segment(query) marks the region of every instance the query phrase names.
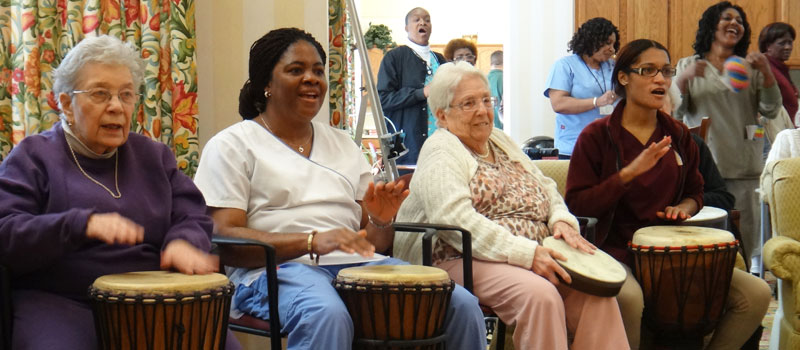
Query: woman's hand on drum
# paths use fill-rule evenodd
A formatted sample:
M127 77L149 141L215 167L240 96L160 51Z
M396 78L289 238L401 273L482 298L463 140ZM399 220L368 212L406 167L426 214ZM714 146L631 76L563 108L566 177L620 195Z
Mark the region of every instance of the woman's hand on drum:
M557 239L562 239L572 247L574 248L590 254L594 254L594 252L597 248L580 235L580 233L567 223L562 221L557 221L553 227L553 237Z
M656 213L657 217L664 220L683 221L692 217L692 215L698 211L698 206L697 202L693 199L689 198L684 198L678 205L674 206L667 206L663 211L659 211Z
M403 180L399 180L386 183L380 182L376 183L370 183L363 198L363 202L369 216L380 223L391 223L403 201L409 194L409 190L404 190L405 184Z
M160 266L162 270L166 270L173 269L185 274L206 274L218 271L219 264L219 260L218 256L208 254L198 249L185 240L177 239L170 241L162 252Z
M313 252L319 255L325 255L337 249L347 253L356 253L365 257L373 257L376 248L366 239L366 230L361 230L357 233L345 228L341 228L317 233L312 242L312 248Z
M692 216L682 208L678 206L667 206L663 211L659 211L656 213L657 217L663 220L679 221L683 221L690 218Z
M665 136L661 141L651 144L644 150L629 164L619 172L622 183L628 183L636 177L650 170L663 156L669 152L672 140L670 136Z
M108 244L116 244L133 245L143 242L144 232L143 227L117 213L103 213L101 214L93 214L89 216L86 229L86 234L87 238L100 240Z
M558 276L567 283L571 283L571 278L569 275L554 259L558 259L564 261L568 259L560 253L540 245L536 247L533 262L531 269L533 272L547 279L555 285L559 285L559 280Z

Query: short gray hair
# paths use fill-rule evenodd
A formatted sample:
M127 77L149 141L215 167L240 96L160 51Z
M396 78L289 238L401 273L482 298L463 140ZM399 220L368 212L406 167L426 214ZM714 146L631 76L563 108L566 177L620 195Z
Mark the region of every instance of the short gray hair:
M430 84L430 88L428 100L429 107L434 116L438 110L448 110L454 96L456 88L464 77L470 76L479 77L488 88L488 80L480 70L465 61L460 61L443 64L438 68Z
M134 46L129 43L124 43L117 38L105 35L94 37L86 37L69 51L53 74L54 78L53 91L57 100L60 93L71 94L78 80L81 69L89 63L94 63L126 66L130 71L135 89L140 87L143 80L145 64Z

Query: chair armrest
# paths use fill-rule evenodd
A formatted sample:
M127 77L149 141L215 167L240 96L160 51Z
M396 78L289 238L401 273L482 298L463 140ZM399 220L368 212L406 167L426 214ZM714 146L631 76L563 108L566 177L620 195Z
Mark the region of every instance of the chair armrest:
M7 269L2 265L0 265L0 350L11 350L12 319L11 296L10 274Z
M460 231L462 239L462 256L463 266L464 286L471 294L473 289L472 266L472 256L471 233L467 230L460 227L449 225L421 223L396 223L392 225L396 231L417 232L424 233L423 238L423 265L432 266L432 239L438 232L447 230L452 231Z
M775 276L784 280L796 280L800 275L800 242L788 237L782 236L777 236L770 239L764 244L763 249L764 262L767 268L775 274Z
M580 217L576 217L579 223L581 231L581 235L588 241L593 244L597 243L596 242L596 225L598 221L595 217L584 217L578 216Z
M281 349L280 330L280 324L278 310L279 301L278 298L278 283L277 274L276 251L274 247L269 244L262 242L253 240L229 237L214 234L212 237L212 243L220 253L220 265L226 266L225 262L231 258L229 252L225 252L226 248L241 247L248 247L262 250L265 258L265 269L267 280L269 312L269 321L272 332L278 336L271 336L271 348L276 349ZM235 265L226 265L229 266L237 266Z

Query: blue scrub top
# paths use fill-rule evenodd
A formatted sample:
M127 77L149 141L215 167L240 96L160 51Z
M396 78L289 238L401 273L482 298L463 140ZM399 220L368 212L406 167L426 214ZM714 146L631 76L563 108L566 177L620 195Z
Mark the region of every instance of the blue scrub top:
M547 80L544 96L549 98L549 89L567 91L571 97L581 99L599 97L607 91L611 90L611 80L614 64L613 60L602 62L599 69L592 69L576 54L572 54L557 61L552 68ZM599 118L604 117L599 114L599 108L595 108L579 114L564 114L556 113L554 146L559 149L559 155L571 155L575 144L580 133L586 125Z

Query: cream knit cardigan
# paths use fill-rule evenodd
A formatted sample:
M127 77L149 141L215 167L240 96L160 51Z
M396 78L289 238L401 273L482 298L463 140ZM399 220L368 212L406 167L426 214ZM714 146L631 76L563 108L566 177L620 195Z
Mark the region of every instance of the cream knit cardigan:
M504 262L525 268L531 268L537 242L522 236L518 236L479 213L473 208L469 183L476 173L478 166L477 161L457 137L445 129L438 129L422 146L416 170L410 184L410 195L403 203L398 213L397 221L406 222L448 224L459 226L471 232L473 257L484 261ZM544 187L550 203L548 226L551 231L556 222L563 221L578 230L578 221L569 212L553 180L545 176L508 136L498 129L493 129L490 139L514 161L519 161ZM421 264L421 234L396 231L393 249L394 256L416 264ZM459 232L449 231L438 234L439 238L461 251L461 238Z

